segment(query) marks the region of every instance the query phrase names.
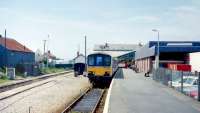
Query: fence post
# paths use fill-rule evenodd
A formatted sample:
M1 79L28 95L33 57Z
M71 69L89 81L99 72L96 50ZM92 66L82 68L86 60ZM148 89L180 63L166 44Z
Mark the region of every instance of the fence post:
M198 74L198 101L200 101L200 71Z
M183 71L181 71L181 91L183 94Z
M171 88L173 84L172 83L173 79L172 76L173 78L172 72L173 74L172 70L170 70L171 74L170 72L171 77L170 75L171 79L169 80L171 80L170 84Z
M31 113L31 107L29 105L29 113Z

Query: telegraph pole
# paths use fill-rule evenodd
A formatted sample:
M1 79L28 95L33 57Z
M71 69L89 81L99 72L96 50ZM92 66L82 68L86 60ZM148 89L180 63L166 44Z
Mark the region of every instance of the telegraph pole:
M85 35L85 72L87 72L87 37Z
M5 66L7 69L7 32L5 28L5 42L4 40L5 44Z
M51 50L49 49L50 47L49 48L50 42L50 35L48 34L47 47L47 51Z
M43 55L45 60L46 60L45 50L46 46L46 41L48 40L43 40L44 42L44 51Z
M46 45L46 41L48 40L43 40L44 42L44 55L45 53Z
M47 48L47 68L49 64L48 59L49 61L49 53L50 55L49 51L50 52L49 46L50 42L50 35L48 33L48 37Z

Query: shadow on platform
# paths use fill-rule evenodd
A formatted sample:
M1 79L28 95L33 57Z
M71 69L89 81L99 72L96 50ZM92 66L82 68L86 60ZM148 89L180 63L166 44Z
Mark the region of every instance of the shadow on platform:
M121 68L119 69L118 70L116 73L115 77L113 78L118 79L124 79L124 75L122 69Z

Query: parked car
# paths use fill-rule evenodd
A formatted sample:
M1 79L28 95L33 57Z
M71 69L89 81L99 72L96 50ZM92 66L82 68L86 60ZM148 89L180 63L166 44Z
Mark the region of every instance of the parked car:
M183 87L188 87L197 86L198 84L198 77L194 76L184 76L183 79ZM172 81L172 88L173 86L175 89L179 89L181 86L181 78L178 79L174 80L176 81ZM170 85L171 84L171 80L169 83L168 81L168 85Z
M188 87L183 87L183 93L189 96L190 96L191 92L196 91L198 90L198 86L186 86ZM176 89L179 91L181 91L181 87L180 87Z
M172 87L176 88L181 86L181 78L179 78L173 81L169 81L168 84L170 87L172 83ZM183 83L186 82L186 81L188 77L189 76L184 76L183 79Z
M195 90L190 92L190 96L195 99L198 99L198 90Z
M183 85L184 87L193 86L197 86L198 84L198 77L196 76L188 76L187 80L185 81Z

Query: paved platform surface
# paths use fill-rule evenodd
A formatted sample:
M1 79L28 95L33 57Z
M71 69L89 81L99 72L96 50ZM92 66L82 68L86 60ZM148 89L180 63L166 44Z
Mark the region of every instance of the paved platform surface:
M58 113L60 112L68 105L79 95L90 87L90 85L88 79L84 77L74 77L72 72L69 74L62 75L55 77L51 78L41 81L28 85L17 88L4 92L0 93L0 113ZM21 92L21 93L14 95L13 94L19 92ZM11 95L11 97L7 98L4 97L9 96Z
M124 69L120 71L118 71L116 76L113 81L108 106L107 112L110 113L200 113L200 103L196 101L191 98L177 92L172 89L165 86L152 80L153 79L144 77L144 74L139 73L141 74L136 73L129 69Z

